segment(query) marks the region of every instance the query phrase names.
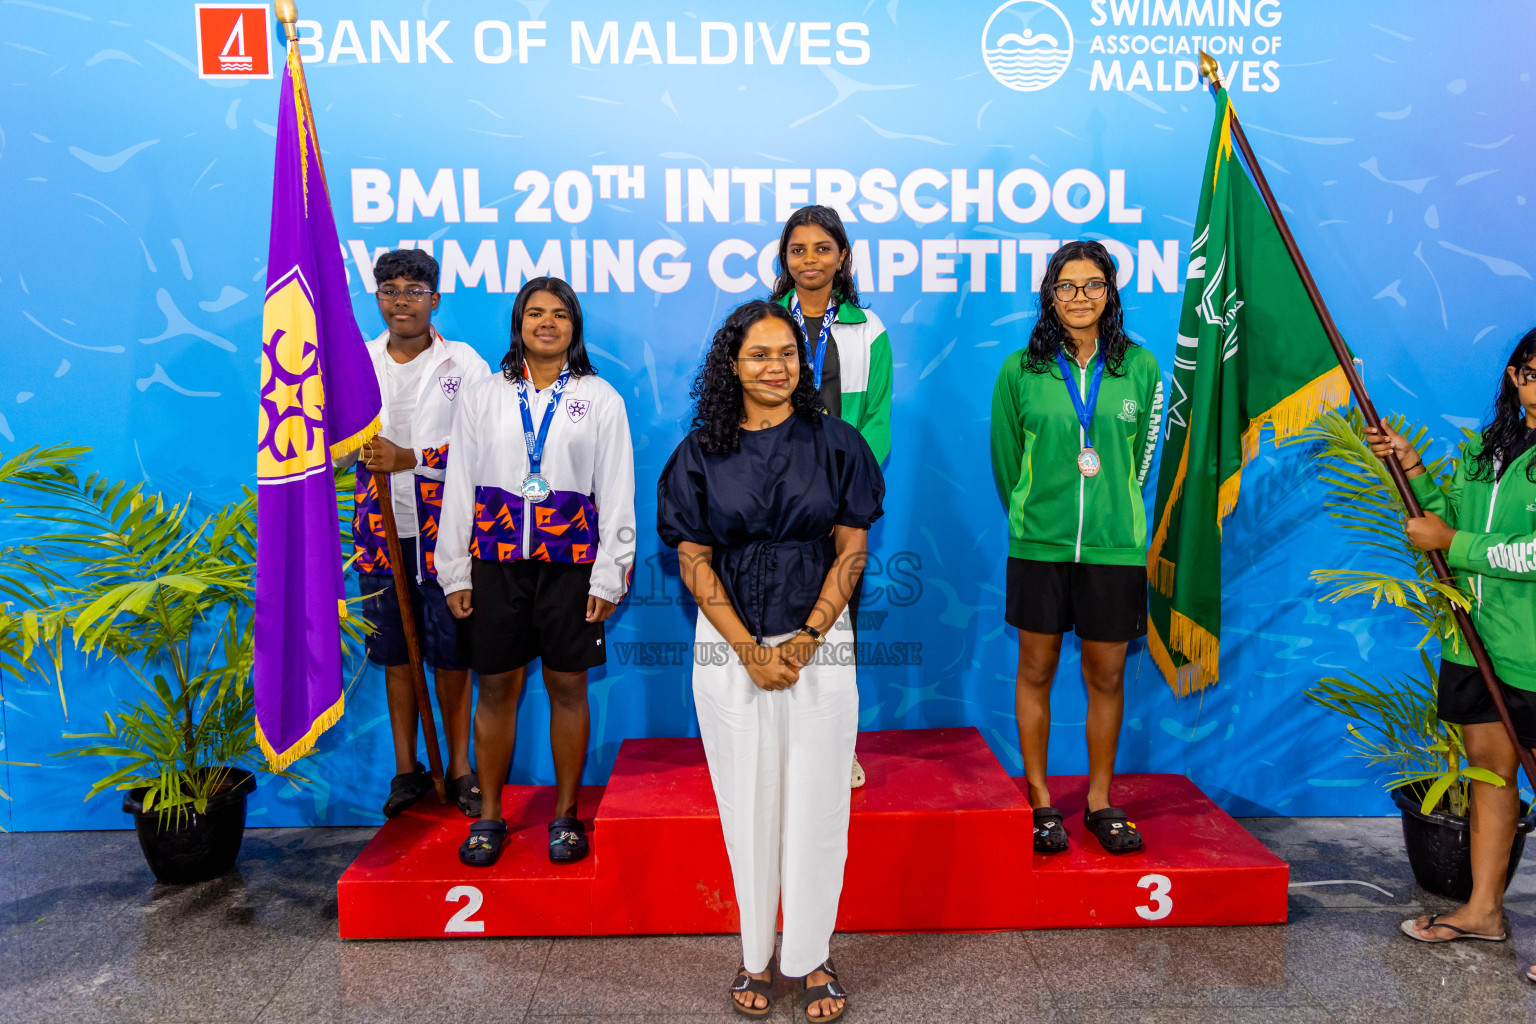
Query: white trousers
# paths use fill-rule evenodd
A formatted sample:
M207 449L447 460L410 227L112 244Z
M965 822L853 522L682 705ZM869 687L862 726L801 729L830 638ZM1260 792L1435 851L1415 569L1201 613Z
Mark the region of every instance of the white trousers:
M698 617L693 684L697 714L730 861L741 923L744 966L753 973L765 971L774 949L781 896L784 928L779 970L788 977L804 977L828 959L843 880L850 806L850 776L858 724L858 696L853 658L833 659L833 646L854 643L850 629L833 628L817 662L805 667L792 687L770 693L757 687L734 652L701 612Z

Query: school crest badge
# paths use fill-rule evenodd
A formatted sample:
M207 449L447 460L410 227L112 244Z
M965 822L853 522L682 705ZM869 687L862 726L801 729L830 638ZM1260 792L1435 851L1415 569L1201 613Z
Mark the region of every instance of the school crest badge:
M459 390L462 379L462 376L440 376L439 381L440 387L446 398L451 401L455 399L457 391Z
M585 416L589 409L590 405L590 401L581 399L569 399L565 404L571 422L575 423L579 422Z

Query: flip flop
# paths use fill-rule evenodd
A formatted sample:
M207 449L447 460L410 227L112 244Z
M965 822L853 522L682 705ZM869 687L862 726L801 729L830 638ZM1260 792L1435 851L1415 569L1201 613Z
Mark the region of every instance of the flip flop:
M1436 944L1466 940L1493 942L1505 942L1508 934L1495 935L1472 933L1438 920L1439 915L1430 915L1423 930L1437 927L1456 933L1449 937L1443 938L1428 938L1421 935L1416 927L1416 918L1403 921L1400 926L1401 931L1411 939L1426 944ZM1536 981L1536 977L1529 980Z
M1536 984L1536 966L1532 966L1524 973L1523 977L1529 982Z

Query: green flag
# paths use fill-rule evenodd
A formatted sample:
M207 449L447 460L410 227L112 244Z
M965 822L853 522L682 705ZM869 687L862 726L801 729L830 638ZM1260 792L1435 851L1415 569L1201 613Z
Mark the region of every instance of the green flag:
M1148 644L1152 656L1176 693L1182 695L1214 683L1219 677L1221 523L1237 504L1242 467L1256 454L1264 426L1272 426L1277 444L1297 436L1323 410L1348 401L1348 384L1271 215L1233 150L1229 98L1220 88L1191 249L1169 400L1148 568L1151 586Z

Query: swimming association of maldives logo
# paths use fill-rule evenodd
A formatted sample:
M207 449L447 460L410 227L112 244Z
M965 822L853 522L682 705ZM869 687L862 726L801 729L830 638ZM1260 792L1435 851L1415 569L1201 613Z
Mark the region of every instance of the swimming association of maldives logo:
M231 79L272 78L271 47L272 33L269 7L265 5L235 4L195 4L196 43L199 77L207 79Z
M998 82L1016 91L1029 92L1042 90L1058 81L1070 65L1074 44L1070 24L1058 8L1045 0L1011 0L996 9L988 20L983 31L982 52L987 68Z

